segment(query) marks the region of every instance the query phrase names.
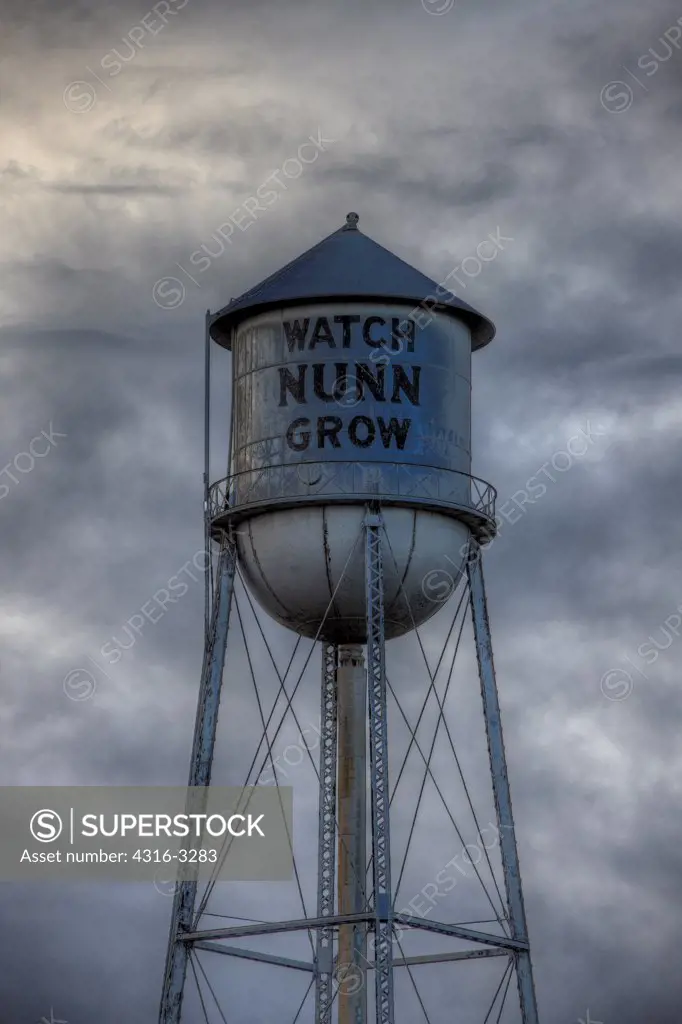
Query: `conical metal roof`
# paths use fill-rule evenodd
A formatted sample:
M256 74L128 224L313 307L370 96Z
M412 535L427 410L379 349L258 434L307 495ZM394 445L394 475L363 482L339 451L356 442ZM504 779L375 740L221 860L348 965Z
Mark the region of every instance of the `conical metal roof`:
M232 329L242 320L266 309L328 299L391 301L411 303L416 307L430 296L438 296L436 283L364 234L357 228L358 214L349 213L344 225L262 282L228 304L211 318L211 335L216 342L229 348ZM441 312L448 312L467 323L472 333L472 349L480 348L491 341L496 330L491 321L452 294L442 296L442 302L434 308Z

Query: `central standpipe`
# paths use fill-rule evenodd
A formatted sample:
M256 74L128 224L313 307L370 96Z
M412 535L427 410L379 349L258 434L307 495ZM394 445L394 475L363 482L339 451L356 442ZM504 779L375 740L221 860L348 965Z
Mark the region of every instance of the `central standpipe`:
M365 888L366 864L366 785L367 677L361 645L339 645L337 675L338 717L338 915L364 913L368 904ZM365 924L352 925L339 926L337 971L338 987L338 1024L366 1024L367 1010L366 965L367 929Z

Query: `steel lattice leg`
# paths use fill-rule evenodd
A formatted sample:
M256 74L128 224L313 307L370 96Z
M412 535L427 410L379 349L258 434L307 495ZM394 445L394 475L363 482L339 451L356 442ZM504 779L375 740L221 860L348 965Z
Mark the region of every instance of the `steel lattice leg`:
M392 951L392 907L390 861L388 752L387 717L387 696L385 670L384 604L381 541L382 517L368 509L365 518L366 550L367 657L370 732L373 880L375 923L375 970L376 1024L395 1024L394 1009Z
M367 908L366 891L366 838L367 768L366 749L367 727L367 673L361 645L345 644L338 647L337 692L338 706L337 797L338 816L338 912L342 915L362 914ZM367 964L367 925L363 923L339 926L337 963L338 999L338 1024L367 1024L366 968Z
M210 783L230 612L236 566L236 553L234 545L224 536L221 546L218 565L215 596L209 636L205 653L198 702L188 787L207 787ZM183 881L178 886L174 899L159 1018L160 1024L179 1024L189 953L189 943L177 941L179 933L192 930L193 918L197 887L197 881Z
M493 791L500 838L500 848L512 937L527 942L527 930L517 847L515 836L509 783L506 762L484 582L479 545L472 541L467 564L471 608L491 769ZM515 955L518 990L523 1024L539 1024L530 956L529 951L517 951Z
M337 646L325 642L322 647L322 691L320 737L320 762L317 918L334 915L335 871L336 772L337 746ZM334 932L332 928L319 928L317 932L316 959L315 1024L332 1024L333 978L333 950Z

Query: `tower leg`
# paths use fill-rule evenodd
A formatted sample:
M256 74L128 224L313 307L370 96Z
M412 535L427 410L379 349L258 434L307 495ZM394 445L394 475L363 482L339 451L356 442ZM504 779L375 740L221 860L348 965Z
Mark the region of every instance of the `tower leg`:
M395 1024L394 1006L392 952L392 907L390 857L387 698L385 664L384 589L381 544L382 516L368 508L365 517L366 598L367 616L367 667L369 702L372 822L373 887L374 899L376 1024Z
M224 534L219 555L215 596L209 636L206 648L199 692L188 787L207 787L210 783L230 612L236 566L236 551L232 542ZM189 944L178 940L179 933L191 931L197 887L197 881L183 881L178 886L174 898L159 1018L160 1024L179 1024L189 953Z
M322 691L320 737L318 863L318 885L317 918L334 915L336 794L337 742L337 647L325 642L322 646ZM315 1024L332 1024L333 978L333 948L334 934L332 928L321 928L317 930L316 955Z
M365 889L366 865L366 789L367 677L361 645L343 645L338 648L339 665L337 671L338 719L338 913L351 915L364 912L367 905ZM347 924L339 926L338 957L338 1024L367 1024L366 964L367 924Z
M506 762L484 582L482 568L480 546L472 540L467 565L471 609L491 770L492 782L499 834L502 865L512 937L527 942L527 930L517 847L515 836L509 783ZM515 953L518 990L523 1024L539 1024L530 955L527 950Z

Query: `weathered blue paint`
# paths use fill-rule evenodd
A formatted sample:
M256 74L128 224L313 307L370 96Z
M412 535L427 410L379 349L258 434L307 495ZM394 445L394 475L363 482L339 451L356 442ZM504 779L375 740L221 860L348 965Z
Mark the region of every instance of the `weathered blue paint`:
M448 288L438 284L359 231L350 213L344 225L275 273L228 304L213 316L211 334L216 342L230 348L232 328L247 316L252 316L259 310L333 298L341 298L345 303L353 299L410 302L427 308L429 299L437 301L441 309L466 322L472 333L472 348L479 348L489 343L496 333L492 322L453 294Z
M499 704L482 567L480 546L472 541L467 566L471 609L491 770L493 791L500 838L500 848L510 924L513 938L527 943L528 939L517 847L515 838L510 789L507 771ZM523 1024L539 1024L529 950L520 950L515 953L517 980Z
M188 785L190 787L207 787L210 783L219 707L236 561L234 545L225 538L222 545L218 565L215 599L209 639L207 643L200 687ZM180 1024L183 993L190 949L189 944L179 940L179 934L192 931L197 885L196 881L185 881L179 885L174 897L172 916L159 1019L160 1024Z

